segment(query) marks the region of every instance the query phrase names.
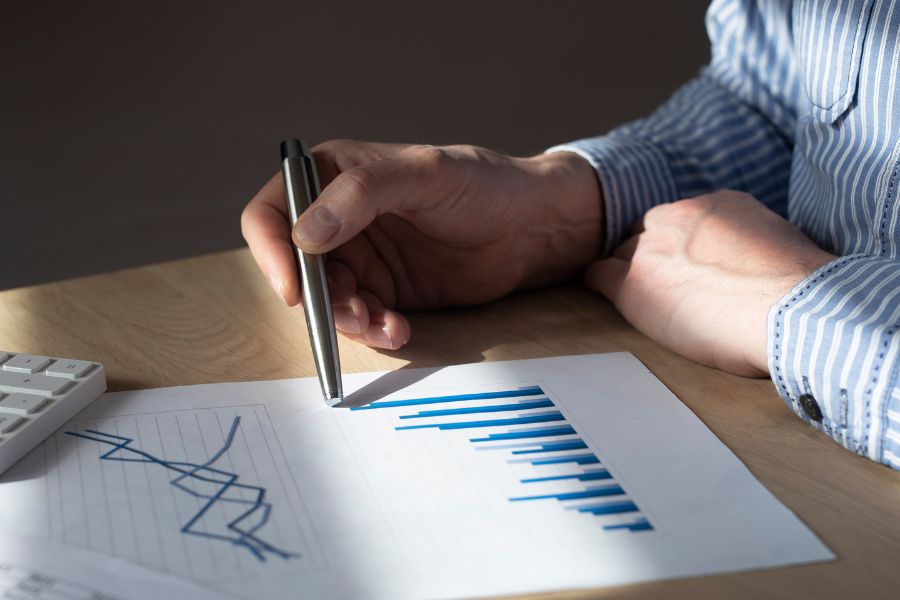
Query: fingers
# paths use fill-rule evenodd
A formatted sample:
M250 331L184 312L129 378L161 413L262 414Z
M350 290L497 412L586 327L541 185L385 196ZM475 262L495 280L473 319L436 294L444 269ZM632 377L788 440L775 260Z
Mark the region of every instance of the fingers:
M255 260L272 287L285 303L292 306L300 302L300 290L290 237L290 229L286 212L283 184L280 173L274 176L265 184L244 209L241 218L242 233L250 248Z
M323 190L319 198L299 219L293 230L293 239L305 252L316 253L327 252L347 242L363 230L379 215L426 208L423 204L432 200L430 191L438 186L436 176L443 171L441 167L449 160L440 149L429 147L408 148L392 157L358 165L343 171Z
M595 261L589 266L584 276L584 283L588 288L609 298L613 303L618 305L623 287L630 267L629 261L615 257Z
M439 152L410 152L410 146L397 144L374 144L337 140L313 148L321 181L326 185L320 198L302 217L294 240L307 252L326 252L351 240L380 214L415 206L415 199L429 196L421 190L422 179L428 179L434 155L444 156ZM282 176L280 172L270 179L247 205L241 217L242 232L258 265L275 291L289 306L297 305L302 299L286 206ZM350 268L338 259L326 263L336 328L346 336L372 346L389 349L399 348L410 340L410 326L405 317L386 307L373 293L356 289L360 283ZM340 251L351 250L349 245Z
M359 290L357 297L365 304L368 316L368 322L366 327L358 333L353 333L342 331L346 337L373 347L388 349L397 349L408 343L410 336L410 326L408 320L398 312L385 308L377 297L364 290Z
M301 300L299 283L294 262L282 176L279 172L265 184L244 209L241 219L242 232L259 267L277 294L289 305L293 306ZM342 170L395 156L410 146L403 144L386 144L359 142L348 140L334 140L316 146L313 151L317 161L317 168L322 185L326 186L337 177ZM329 216L321 213L320 218Z
M348 338L364 343L370 346L388 349L397 349L410 340L410 327L408 321L399 313L385 308L380 298L368 290L357 290L357 282L351 271L343 262L336 260L328 260L327 271L336 329Z

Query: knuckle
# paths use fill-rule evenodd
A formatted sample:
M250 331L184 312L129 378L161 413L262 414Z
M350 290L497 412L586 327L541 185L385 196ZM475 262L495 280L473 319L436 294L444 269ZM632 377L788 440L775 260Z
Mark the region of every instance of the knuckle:
M343 172L338 176L351 198L358 200L373 197L377 190L377 178L375 174L365 166L358 166Z
M672 213L676 218L690 218L703 211L708 202L708 196L697 196L697 197L679 200L671 203L669 206Z
M439 171L445 169L448 163L452 161L452 157L446 149L442 147L422 144L412 146L406 150L407 155L421 168L430 171Z
M347 139L332 139L320 143L313 146L310 150L317 161L328 160L338 162L340 158L348 154L351 148L360 144L358 141Z
M325 154L333 154L337 151L355 142L353 140L338 138L325 141L315 145L310 149L314 152L317 152Z

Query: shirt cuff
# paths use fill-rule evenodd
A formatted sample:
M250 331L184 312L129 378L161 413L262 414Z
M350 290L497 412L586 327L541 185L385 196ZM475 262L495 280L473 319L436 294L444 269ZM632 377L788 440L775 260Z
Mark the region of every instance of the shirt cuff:
M625 239L629 237L632 224L652 207L676 199L677 195L675 182L662 152L651 142L636 136L628 136L614 131L606 136L581 140L550 148L546 152L572 152L587 160L595 170L600 184L605 208L606 236L603 254L608 255Z
M880 256L852 255L839 258L821 267L796 286L769 311L767 327L767 343L769 369L777 390L789 408L813 427L824 432L853 452L900 470L900 392L897 388L900 355L900 261Z

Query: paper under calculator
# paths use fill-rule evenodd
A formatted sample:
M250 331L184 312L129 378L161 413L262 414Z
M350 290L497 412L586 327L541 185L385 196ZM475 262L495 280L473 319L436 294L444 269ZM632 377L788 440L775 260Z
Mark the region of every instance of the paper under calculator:
M96 362L0 351L0 474L6 470L106 390L106 379L103 365Z

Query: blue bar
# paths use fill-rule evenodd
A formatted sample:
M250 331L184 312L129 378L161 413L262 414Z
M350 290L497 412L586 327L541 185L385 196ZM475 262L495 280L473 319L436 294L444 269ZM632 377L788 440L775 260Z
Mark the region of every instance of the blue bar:
M589 447L581 440L572 440L570 441L558 442L542 444L540 448L524 450L517 450L512 452L512 454L516 455L546 452L562 451L569 450L584 449Z
M624 501L620 502L616 502L588 505L567 507L568 510L576 510L581 513L589 513L596 516L614 514L620 514L639 511L638 507L632 501Z
M653 530L652 526L645 518L639 518L633 523L627 524L605 525L604 530L612 530L627 529L633 532L642 531Z
M448 430L513 425L566 420L565 418L559 411L554 413L504 419L476 421L456 422L437 424L413 425L395 427L395 430L405 430L431 428L437 428L441 430Z
M489 437L479 438L470 438L470 442L478 442L504 440L524 439L536 437L547 437L576 434L573 427L567 425L565 426L516 430L505 433L489 434Z
M610 486L599 487L583 491L544 495L519 497L510 498L510 501L529 501L536 500L555 499L559 501L574 500L625 494L624 490L618 485L608 485Z
M535 386L514 390L469 394L391 401L379 401L373 402L367 405L351 408L350 410L369 410L373 409L397 407L474 400L505 398L511 398L543 394L542 388Z
M529 483L553 481L561 480L574 479L581 481L589 481L611 479L612 475L605 469L598 469L580 474L552 476L536 478L522 479L520 483Z
M495 412L516 411L524 409L546 408L555 406L549 399L540 399L535 401L531 400L526 403L521 403L497 405L481 406L462 408L425 411L421 411L413 415L401 415L400 419L420 418L427 417Z
M563 464L565 463L574 462L580 465L591 464L599 464L600 462L598 458L591 454L573 455L564 457L552 458L526 459L517 459L508 461L511 463L519 463L526 462L535 465Z

